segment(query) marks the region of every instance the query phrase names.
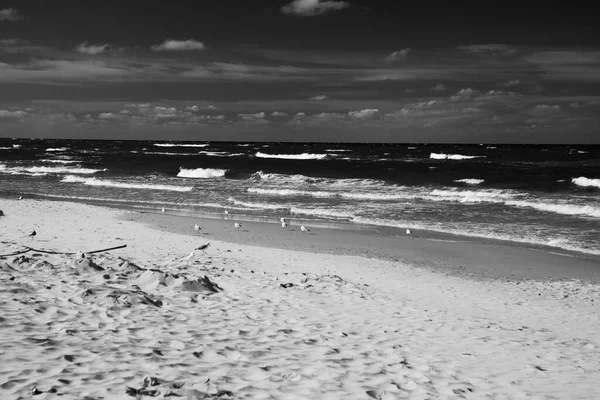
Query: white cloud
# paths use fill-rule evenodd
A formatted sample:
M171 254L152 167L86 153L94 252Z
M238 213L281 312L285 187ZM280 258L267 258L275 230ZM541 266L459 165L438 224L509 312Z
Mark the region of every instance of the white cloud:
M194 106L186 107L185 109L193 112L197 112L199 111L199 107L196 105L192 105Z
M155 113L166 114L175 114L177 111L177 109L173 107L166 107L158 106L153 108Z
M358 119L368 119L373 118L379 114L379 110L377 109L362 109L364 110L354 111L349 111L348 114L350 117Z
M557 111L561 109L562 108L558 105L553 105L539 104L534 107L532 111L537 112L546 112Z
M508 87L516 86L520 84L520 80L516 79L515 80L511 80L503 83L498 84L497 86Z
M98 116L99 119L108 120L117 119L118 117L116 114L108 112L104 113L100 113Z
M339 119L347 117L343 114L335 113L321 113L313 116L314 118L321 119Z
M460 90L452 96L450 98L451 101L456 101L461 100L472 97L478 93L476 90L469 88L465 88L467 89L462 89Z
M19 110L15 111L4 110L0 110L0 118L14 119L21 118L27 115L28 114L24 111Z
M288 115L288 114L284 112L275 111L271 113L271 116L276 117L284 117Z
M5 9L0 9L0 21L15 21L20 20L25 18L15 9L13 8L7 8Z
M131 103L133 104L128 104L124 105L127 107L142 108L147 108L151 106L151 104L149 103L136 103L138 104Z
M350 7L350 3L344 1L332 0L295 0L280 9L286 14L290 14L302 16L314 16L323 14L328 12L335 11Z
M444 91L446 90L446 86L443 84L441 83L431 88L430 90L433 91L439 92Z
M213 110L217 110L218 108L212 105L210 105L209 104L208 109Z
M88 45L86 41L75 48L76 51L83 54L95 55L103 53L109 46L108 44L100 45Z
M189 39L187 40L167 40L159 45L154 45L150 48L155 51L200 51L206 49L203 43L199 41Z
M256 120L262 119L265 117L265 113L263 112L257 112L259 113L247 114L242 113L238 114L239 117L245 120L251 121Z
M327 96L323 95L319 95L312 97L308 100L312 100L321 101L327 99Z
M407 57L407 56L411 50L410 48L403 48L405 49L398 50L391 53L385 58L386 61L391 62Z
M459 49L465 52L470 53L483 53L485 52L498 53L506 55L510 55L515 53L516 49L508 45L500 44L480 44L476 45L458 46Z

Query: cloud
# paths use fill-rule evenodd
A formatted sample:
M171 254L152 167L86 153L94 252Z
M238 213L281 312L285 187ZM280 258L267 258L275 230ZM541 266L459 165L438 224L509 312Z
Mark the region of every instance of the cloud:
M275 111L271 113L271 116L276 117L284 117L288 115L288 114L284 112Z
M332 0L295 0L280 9L285 14L303 16L307 16L305 17L320 15L325 13L339 10L350 7L350 3L344 1Z
M186 40L167 40L159 45L154 45L150 48L155 51L201 51L205 49L204 43L191 39Z
M375 117L379 114L379 110L377 109L362 109L364 110L354 111L349 111L348 114L350 117L358 119L370 119Z
M533 107L532 111L538 113L542 113L554 111L558 111L562 108L558 105L552 105L540 104Z
M88 45L86 41L76 47L75 50L80 53L84 54L93 55L101 54L109 48L109 44L99 45Z
M0 118L13 119L19 119L27 115L28 114L24 111L19 110L15 111L4 110L0 110Z
M508 45L502 44L477 44L479 45L474 45L458 46L458 49L468 53L499 53L505 55L510 55L515 53L516 49Z
M318 96L311 97L309 100L321 101L327 99L327 96L323 95L316 95Z
M475 90L470 88L466 88L460 90L452 96L450 98L451 101L457 101L469 98L479 93Z
M98 116L99 119L106 120L113 120L118 118L118 115L108 112L104 112L106 113L100 113Z
M433 91L439 92L444 91L446 90L446 86L443 84L441 83L431 88L430 90Z
M520 84L520 80L516 79L515 80L511 80L506 82L497 84L497 86L505 87L509 87L516 86Z
M199 107L196 105L192 105L194 106L186 107L185 109L193 112L197 112L199 111Z
M388 55L385 59L388 62L393 62L407 57L407 56L411 50L410 48L405 48L400 50L394 51Z
M263 112L257 112L259 113L247 114L241 113L237 115L244 120L251 121L262 119L265 117L265 113Z
M16 9L12 8L8 8L4 9L0 9L0 21L15 21L24 19L24 18Z

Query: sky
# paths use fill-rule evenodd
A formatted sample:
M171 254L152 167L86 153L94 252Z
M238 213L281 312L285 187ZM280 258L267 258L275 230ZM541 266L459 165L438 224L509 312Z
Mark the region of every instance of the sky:
M157 0L85 2L78 0L0 0L0 137L242 141L514 143L600 143L600 35L594 11L577 2L513 7L505 2L448 2L441 5L430 2L340 0L166 1Z

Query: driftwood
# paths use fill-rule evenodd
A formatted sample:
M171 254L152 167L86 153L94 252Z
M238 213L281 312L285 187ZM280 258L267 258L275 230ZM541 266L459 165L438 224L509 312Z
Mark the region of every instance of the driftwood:
M30 251L49 254L56 254L73 255L78 253L73 252L69 252L51 251L47 250L35 249L24 245L25 249L8 254L0 254L0 257L12 256L26 253ZM125 245L122 245L114 247L103 249L84 252L86 254L90 254L108 251L119 249L127 247L126 243Z

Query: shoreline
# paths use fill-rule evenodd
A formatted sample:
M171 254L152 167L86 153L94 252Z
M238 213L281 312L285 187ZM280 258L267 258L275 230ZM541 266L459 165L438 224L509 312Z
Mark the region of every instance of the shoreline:
M538 249L501 243L453 240L453 235L437 235L427 236L390 234L384 231L322 228L312 228L307 232L300 232L300 225L292 219L287 229L274 222L243 221L240 230L235 229L233 225L237 220L230 215L223 219L196 217L131 210L129 216L123 218L144 223L155 229L236 244L323 254L356 256L394 262L421 267L440 273L447 273L479 279L505 279L562 280L577 279L595 283L600 282L600 260L574 256ZM200 231L194 232L194 224L200 225Z

